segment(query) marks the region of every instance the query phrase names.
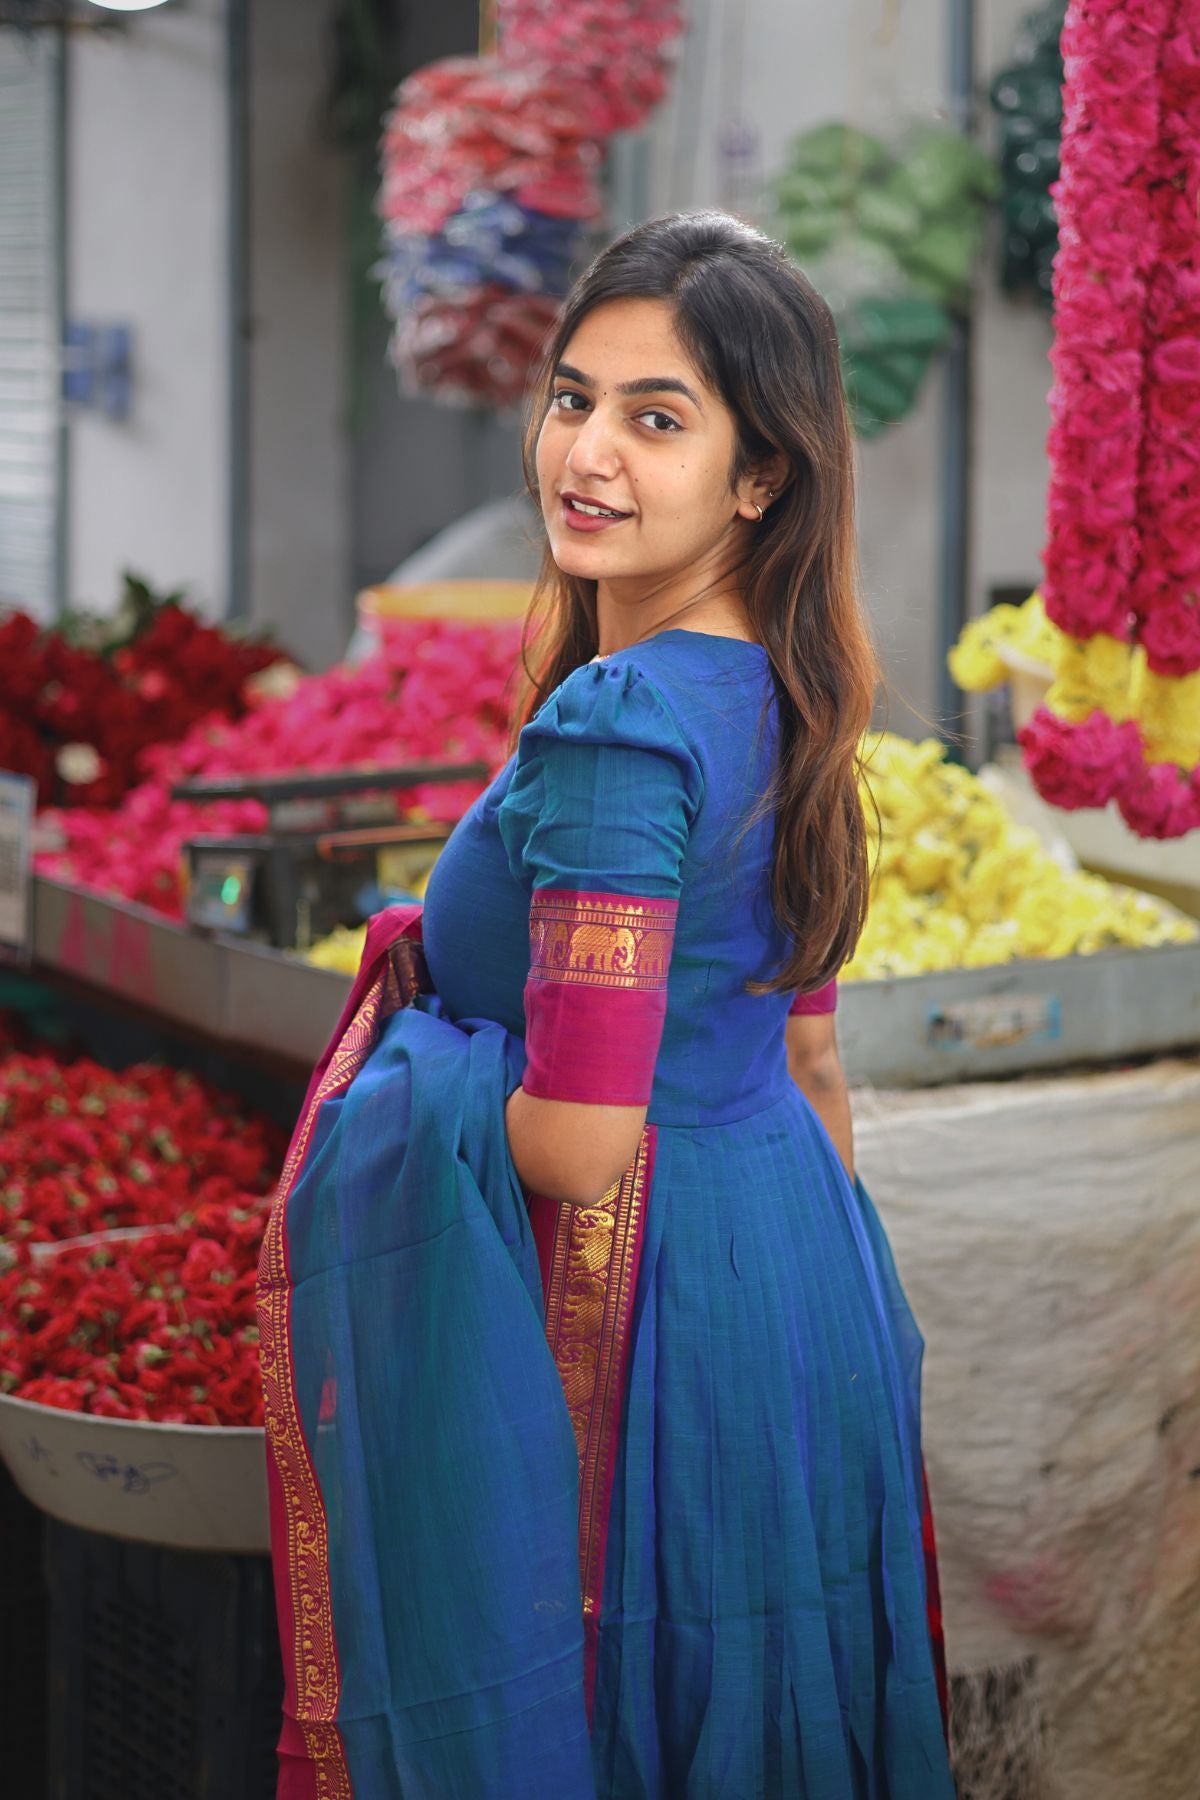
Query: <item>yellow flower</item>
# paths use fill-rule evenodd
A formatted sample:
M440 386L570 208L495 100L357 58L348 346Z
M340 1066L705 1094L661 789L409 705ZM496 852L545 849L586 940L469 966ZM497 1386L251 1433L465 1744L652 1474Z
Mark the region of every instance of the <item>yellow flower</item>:
M965 625L956 643L948 653L948 664L952 677L960 688L972 692L988 691L1002 684L1007 678L1007 668L998 654L998 646L1011 639L1019 609L1004 603Z
M995 688L1009 679L1010 671L1003 653L1007 647L1050 667L1054 667L1060 645L1067 640L1062 632L1048 620L1040 592L1036 590L1019 607L1003 602L964 627L955 646L948 652L948 665L955 682L966 691L981 692Z
M993 965L1021 957L1054 957L1092 952L1117 944L1152 944L1191 940L1198 932L1189 922L1170 922L1153 899L1114 887L1098 876L1065 872L1042 846L1034 830L1016 825L1001 803L966 769L947 762L936 739L915 743L885 733L864 741L865 775L880 808L882 827L866 925L853 959L842 971L843 980L888 979L939 969ZM1111 652L1100 651L1099 667L1112 666Z
M1047 705L1059 718L1081 722L1099 707L1119 724L1133 715L1133 682L1139 653L1130 645L1104 634L1097 634L1084 642L1062 634L1058 652L1056 677L1047 695Z
M357 974L365 944L366 926L353 929L339 926L327 937L313 944L306 953L306 960L319 967L351 975Z
M1067 635L1046 616L1041 590L1035 590L1019 609L1020 622L1012 641L1013 647L1033 659L1053 667L1060 647Z
M1135 686L1136 714L1141 725L1148 761L1175 762L1185 769L1200 765L1200 672L1177 678L1156 674L1143 666Z

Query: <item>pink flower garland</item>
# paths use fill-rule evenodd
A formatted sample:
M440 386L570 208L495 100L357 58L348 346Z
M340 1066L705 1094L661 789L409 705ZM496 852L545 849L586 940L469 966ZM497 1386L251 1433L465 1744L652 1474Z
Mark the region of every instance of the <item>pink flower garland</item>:
M1062 630L1083 641L1099 634L1142 646L1153 674L1180 678L1200 669L1200 118L1200 14L1184 0L1074 0L1061 38L1066 72L1061 178L1053 191L1059 214L1060 248L1055 267L1055 320L1045 593L1047 614ZM1019 736L1032 777L1045 797L1066 808L1102 806L1115 798L1129 826L1143 836L1172 837L1200 826L1200 770L1146 762L1142 736L1135 723L1115 721L1099 708L1083 721L1063 720L1043 707Z
M684 29L678 0L497 0L497 54L437 61L402 82L385 125L379 210L385 227L384 304L395 322L390 353L405 389L453 402L516 408L570 281L571 268L587 256L586 228L594 228L604 212L599 183L605 142L615 131L637 128L666 93L672 40Z

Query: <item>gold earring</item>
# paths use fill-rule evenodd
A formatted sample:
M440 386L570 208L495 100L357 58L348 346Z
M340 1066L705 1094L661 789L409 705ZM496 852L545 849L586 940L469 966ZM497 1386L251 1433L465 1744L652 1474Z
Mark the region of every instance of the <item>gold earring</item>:
M761 505L757 502L752 502L756 507L759 517L758 522L762 524L764 517L764 511Z

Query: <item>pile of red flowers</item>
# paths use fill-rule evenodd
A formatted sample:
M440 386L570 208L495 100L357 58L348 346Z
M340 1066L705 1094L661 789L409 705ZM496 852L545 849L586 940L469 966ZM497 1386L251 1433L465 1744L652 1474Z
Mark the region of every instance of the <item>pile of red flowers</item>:
M0 1390L30 1402L107 1417L205 1425L261 1425L263 1420L255 1307L256 1272L267 1201L248 1197L203 1200L176 1226L128 1238L65 1246L37 1259L27 1246L12 1252L12 1263L0 1277Z
M0 1015L0 1391L53 1406L111 1416L206 1424L261 1423L254 1289L258 1250L286 1145L281 1130L190 1073L144 1063L112 1071L86 1058L67 1060L21 1045L20 1032Z
M1200 187L1200 16L1173 0L1080 0L1069 9L1062 40L1066 75L1060 180L1052 190L1059 216L1060 247L1054 270L1055 331L1045 602L1050 619L1077 640L1104 637L1143 648L1151 678L1182 681L1200 672ZM1112 716L1099 693L1091 716L1065 720L1043 707L1020 737L1038 789L1059 806L1103 806L1114 798L1130 827L1144 836L1173 837L1200 826L1200 769L1150 759L1136 723Z
M0 1245L48 1242L108 1229L174 1223L198 1203L250 1202L269 1192L278 1175L286 1145L279 1129L192 1074L152 1064L135 1065L117 1073L86 1058L64 1062L44 1052L24 1053L8 1049L0 1063Z
M74 809L43 816L43 831L55 831L62 843L37 856L38 872L146 904L172 917L182 917L182 845L191 835L262 830L266 811L256 802L189 803L171 800L171 785L193 778L321 770L457 758L498 766L504 761L520 630L516 621L484 625L412 619L388 625L380 651L358 667L342 665L300 681L286 698L258 698L240 723L205 720L177 744L158 746L143 759L147 777L113 814ZM429 818L453 823L466 810L485 784L475 781L420 786L395 795L399 809L419 808Z
M119 801L139 777L140 757L147 746L177 739L209 713L238 718L244 709L249 679L279 659L279 651L265 644L235 641L172 601L151 609L144 630L110 656L70 642L61 632L41 629L26 613L13 612L0 622L0 768L34 777L42 806L67 798L79 805L110 805Z

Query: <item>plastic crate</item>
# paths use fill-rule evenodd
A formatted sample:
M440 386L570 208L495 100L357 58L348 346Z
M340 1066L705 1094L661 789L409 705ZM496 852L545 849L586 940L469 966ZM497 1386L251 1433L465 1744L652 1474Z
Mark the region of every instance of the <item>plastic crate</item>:
M44 1550L49 1602L49 1800L274 1800L282 1681L269 1558L191 1553L108 1538L47 1519Z
M0 1465L0 1544L3 1558L1 1583L3 1628L0 1632L0 1717L3 1733L3 1774L0 1778L0 1792L14 1800L41 1800L46 1793L47 1694L46 1684L47 1598L42 1569L43 1517L18 1491L5 1469Z

